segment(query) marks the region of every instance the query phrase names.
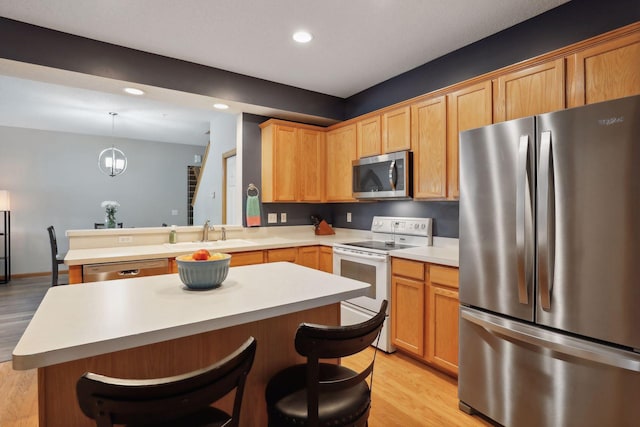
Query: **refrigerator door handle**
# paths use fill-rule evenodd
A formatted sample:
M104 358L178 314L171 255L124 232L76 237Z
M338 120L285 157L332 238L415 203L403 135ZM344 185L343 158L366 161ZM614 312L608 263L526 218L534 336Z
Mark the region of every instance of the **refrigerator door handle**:
M640 372L640 355L626 355L624 351L607 347L603 345L587 342L544 330L540 328L527 325L483 313L468 310L463 308L460 313L461 318L481 327L493 335L547 349L555 352L585 360L635 372Z
M532 258L533 256L533 241L532 204L530 187L531 171L529 149L529 135L521 135L519 141L517 165L516 202L516 232L518 279L518 299L520 304L529 305L529 291L532 278L533 266Z
M551 131L545 131L541 134L540 157L540 162L538 178L539 186L539 198L538 203L540 207L538 216L539 226L538 232L539 260L538 259L539 270L538 281L540 289L540 300L542 309L546 311L551 311L551 295L553 287L554 257L554 238L553 221L550 217L554 209L553 201L554 195L553 168L552 162L551 137Z

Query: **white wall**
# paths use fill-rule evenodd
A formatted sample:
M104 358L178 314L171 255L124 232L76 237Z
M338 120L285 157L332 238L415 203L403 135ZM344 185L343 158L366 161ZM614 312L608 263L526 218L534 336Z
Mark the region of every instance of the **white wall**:
M187 166L193 164L195 154L204 155L204 146L174 144L7 127L0 127L0 189L9 190L11 195L11 220L12 274L18 274L51 271L49 242L46 229L50 224L55 227L61 253L68 249L65 230L93 228L94 222L104 221L104 210L100 205L103 200L117 200L121 206L116 216L118 222L123 222L125 227L159 226L163 223L187 226ZM128 168L124 174L112 178L101 173L98 168L98 153L113 144L123 151L128 159ZM177 210L179 215L172 215L172 210Z
M210 138L210 146L206 163L202 165L198 190L194 204L194 225L204 224L207 219L213 224L222 224L222 201L223 165L222 154L236 148L236 135L237 121L240 115L221 115L211 123Z

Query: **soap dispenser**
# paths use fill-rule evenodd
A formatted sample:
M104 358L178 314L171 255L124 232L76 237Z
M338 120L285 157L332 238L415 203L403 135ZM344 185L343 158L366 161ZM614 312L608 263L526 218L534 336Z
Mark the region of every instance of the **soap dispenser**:
M177 241L177 235L176 226L174 225L172 225L169 237L169 243L171 244L175 244Z

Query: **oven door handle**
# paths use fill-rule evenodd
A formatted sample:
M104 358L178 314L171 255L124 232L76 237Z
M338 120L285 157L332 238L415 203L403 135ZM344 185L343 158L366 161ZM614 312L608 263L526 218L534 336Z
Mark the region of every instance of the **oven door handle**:
M366 253L366 254L349 250L341 249L343 248L334 247L332 252L336 255L341 255L346 257L350 257L357 258L365 260L381 262L386 262L388 258L387 255L381 254Z

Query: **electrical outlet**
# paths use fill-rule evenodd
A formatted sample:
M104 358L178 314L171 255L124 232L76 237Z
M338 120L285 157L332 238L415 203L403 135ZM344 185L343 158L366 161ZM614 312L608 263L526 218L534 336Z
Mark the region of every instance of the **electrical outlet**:
M268 224L277 223L277 214L275 213L269 213L268 216Z
M351 212L347 212L346 217L346 219L347 223L351 223L352 221L352 216Z
M285 213L281 213L280 216L280 222L282 223L286 223L287 221L287 214Z
M118 243L132 243L133 241L133 237L131 236L118 236Z

